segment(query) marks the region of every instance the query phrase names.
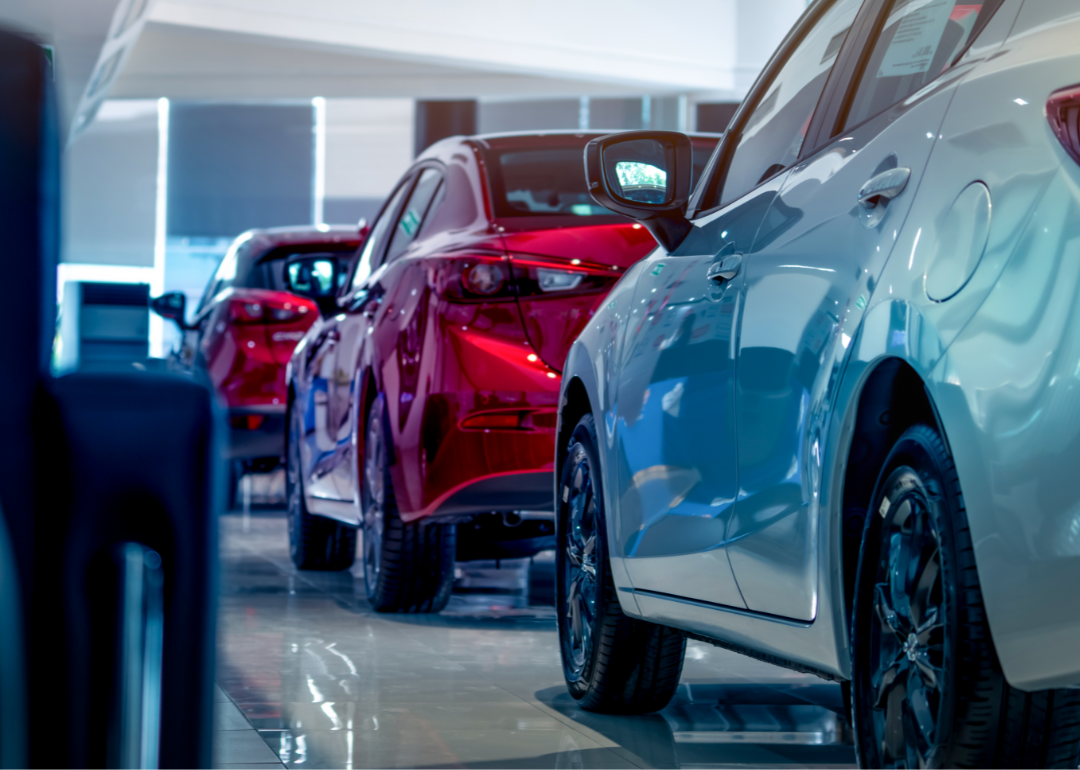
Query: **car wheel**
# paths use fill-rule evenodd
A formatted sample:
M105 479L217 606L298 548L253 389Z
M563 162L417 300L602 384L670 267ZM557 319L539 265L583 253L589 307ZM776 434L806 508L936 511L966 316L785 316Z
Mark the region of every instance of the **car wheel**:
M608 557L601 478L599 470L595 424L591 415L584 416L574 430L560 479L556 539L556 603L562 662L568 690L583 709L607 713L638 714L659 710L667 705L678 687L685 651L685 636L678 630L626 616L620 607Z
M852 628L853 671L852 714L859 765L865 767L1077 767L1080 757L1080 690L1052 690L1027 693L1014 689L1005 681L991 638L976 571L973 547L955 466L941 437L928 426L915 426L904 433L891 450L878 482L863 537Z
M452 589L456 543L456 525L425 522L404 523L399 515L390 474L391 445L384 399L380 394L370 407L364 441L361 501L364 574L368 600L377 612L424 613L439 612L446 606Z
M290 409L286 478L287 512L291 559L297 568L306 570L337 571L347 569L354 563L357 539L357 528L335 520L309 513L304 500L300 448L303 432L302 416L294 409Z

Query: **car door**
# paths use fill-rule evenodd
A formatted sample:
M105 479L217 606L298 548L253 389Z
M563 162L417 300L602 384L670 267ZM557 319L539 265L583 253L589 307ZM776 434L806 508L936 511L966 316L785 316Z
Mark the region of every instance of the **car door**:
M635 290L616 396L615 419L618 520L613 539L636 590L683 597L724 606L745 607L727 557L729 520L739 492L735 409L736 355L745 261L798 152L831 67L862 0L839 0L826 4L820 21L803 41L788 47L788 53L765 84L754 91L761 96L743 120L738 139L726 140L719 157L732 159L722 167L727 184L681 245L670 255L660 248L647 257Z
M748 609L805 621L816 615L820 462L828 407L845 351L873 291L892 291L875 285L910 206L956 84L966 70L950 66L985 20L992 4L949 0L891 0L875 3L842 66L851 74L838 72L821 112L819 148L792 169L745 265L745 295L738 353L736 389L739 490L727 534L732 567Z
M306 424L311 428L305 446L308 455L304 460L304 467L309 469L306 479L306 492L315 510L319 510L319 501L352 502L353 488L350 463L352 442L348 426L342 432L342 379L346 399L352 382L351 372L346 377L341 366L349 356L341 353L343 348L354 353L364 336L377 300L371 296L370 281L381 262L403 199L411 189L416 176L410 173L396 188L373 225L357 259L348 288L343 296L341 313L324 318L308 353L311 380ZM322 510L331 514L337 509L329 505Z
M381 312L384 300L391 295L400 278L401 268L399 262L416 240L433 199L442 181L441 170L429 165L418 170L403 188L409 190L404 204L387 210L393 215L387 219L384 250L375 243L372 258L373 272L358 288L364 295L360 301L348 303L340 323L334 375L331 392L330 419L336 431L343 461L338 463L335 469L338 487L352 499L356 494L355 473L358 464L352 460L352 430L357 421L353 411L359 395L358 365L363 355L362 347L372 339L369 329L379 324L386 314Z

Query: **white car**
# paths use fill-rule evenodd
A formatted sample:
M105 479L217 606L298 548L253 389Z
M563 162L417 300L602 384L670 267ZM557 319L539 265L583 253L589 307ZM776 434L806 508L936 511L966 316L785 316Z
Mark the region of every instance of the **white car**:
M747 97L696 187L689 190L689 142L676 132L632 132L595 139L585 151L589 188L596 201L649 227L660 247L626 273L569 352L562 381L557 456L558 599L564 671L570 693L588 710L635 713L664 707L678 683L686 637L708 641L774 663L842 682L850 697L859 763L865 766L1077 767L1080 756L1080 274L1080 2L1072 0L816 0L789 34ZM647 176L666 187L646 200L619 182Z

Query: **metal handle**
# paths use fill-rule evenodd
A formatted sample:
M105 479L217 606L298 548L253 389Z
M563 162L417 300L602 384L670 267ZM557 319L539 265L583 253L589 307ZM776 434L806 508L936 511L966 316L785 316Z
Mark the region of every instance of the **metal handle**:
M858 193L858 204L866 209L873 209L883 200L890 200L901 194L905 189L911 174L910 168L899 167L877 174L865 183Z
M741 254L728 255L722 259L710 265L706 276L717 283L721 283L732 280L740 271L743 258Z
M333 329L328 332L326 336L326 340L327 344L335 344L340 341L341 337L340 333L337 329Z

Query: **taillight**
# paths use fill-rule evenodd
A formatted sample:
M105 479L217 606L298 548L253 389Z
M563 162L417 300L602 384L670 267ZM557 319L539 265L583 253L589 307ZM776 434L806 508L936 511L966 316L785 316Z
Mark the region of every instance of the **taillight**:
M621 274L621 269L574 260L569 261L531 257L478 256L441 259L437 287L438 292L449 299L463 301L510 301L517 297L540 296L559 296L606 291Z
M439 259L436 287L439 294L451 300L466 301L511 301L516 297L507 259L503 257L477 255L473 256Z
M1080 164L1080 84L1054 92L1048 100L1046 107L1047 117L1054 132L1064 147L1066 151L1076 162Z
M266 301L257 301L234 299L231 303L231 311L233 320L238 323L290 323L307 317L314 310L309 305L301 301L278 300Z
M574 294L589 294L607 290L623 272L620 268L586 262L578 259L567 261L528 256L513 256L512 261L516 286L521 296L568 296Z

